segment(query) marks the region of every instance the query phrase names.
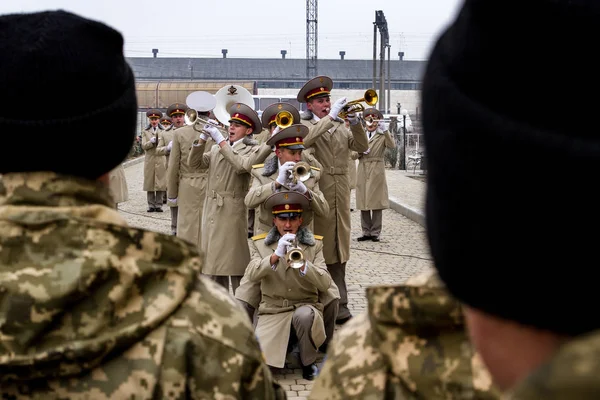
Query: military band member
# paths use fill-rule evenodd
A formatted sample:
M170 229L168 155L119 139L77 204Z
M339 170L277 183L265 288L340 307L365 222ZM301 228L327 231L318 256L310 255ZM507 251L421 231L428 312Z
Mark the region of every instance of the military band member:
M159 122L163 127L166 130L164 131L169 131L173 126L172 118L165 114L162 114L164 115L160 118Z
M144 165L144 175L143 190L147 192L148 212L162 212L162 205L166 190L166 160L167 148L164 141L163 130L159 123L159 119L162 115L161 110L153 109L146 112L150 124L142 131L142 147L145 152Z
M272 212L274 225L269 233L255 236L250 244L251 260L246 269L245 274L250 282L260 282L262 297L259 308L256 332L268 365L278 368L284 367L287 350L291 340L298 342L304 380L313 380L317 374L316 359L319 347L325 340L325 332L323 318L323 304L319 302L319 292L324 292L329 288L332 280L325 264L322 251L323 245L321 239L302 224L302 212L309 207L309 199L300 193L287 191L273 194L265 201L265 207ZM293 268L286 262L286 255L292 246L298 247L303 254L304 259L301 268Z
M329 77L319 76L306 83L298 93L297 101L306 102L309 113L303 122L311 129L304 140L306 148L314 147L314 155L322 165L322 173L319 185L330 207L329 217L315 219L315 233L324 235L324 256L330 272L340 291L340 307L337 322L343 324L352 317L347 305L348 301L345 277L346 263L350 256L350 187L348 167L350 151L365 152L368 148L368 139L356 115L352 114L347 115L350 125L350 130L346 129L342 120L338 116L348 101L344 98L340 99L331 106L330 93L333 83Z
M272 136L265 144L276 147L275 157L269 157L264 164L254 165L252 171L253 181L252 186L245 198L245 202L247 207L256 209L257 221L255 227L257 234L269 232L273 226L273 221L271 210L265 209L264 203L267 198L278 191L294 190L309 196L310 208L303 211L303 223L312 232L313 220L313 212L316 218L327 216L330 208L318 187L320 175L319 168L311 165L310 178L304 182L292 185L289 178L293 165L302 160L309 163L303 159L304 154L303 137L307 134L308 128L300 124L296 124L284 129ZM325 307L324 314L325 325L327 336L326 345L333 334L339 305L339 290L333 281L328 291L320 294L320 300ZM258 285L249 282L244 277L236 295L249 314L250 320L254 319L255 310L260 300L260 289Z
M176 235L194 244L200 249L201 241L201 223L206 191L207 169L193 170L188 166L188 158L193 142L198 136L197 125L192 126L184 126L173 131L173 139L167 174L167 197L170 204L177 204ZM194 104L193 108L198 112L199 117L207 119L214 106L214 102L202 104ZM208 152L214 143L211 138L205 147Z
M111 196L114 201L115 205L115 209L117 209L119 203L127 201L129 193L124 169L123 165L120 164L110 171L109 176L109 189Z
M365 124L369 141L369 148L366 152L358 153L359 164L357 170L356 206L361 212L361 218L362 236L356 240L360 241L371 240L378 243L382 227L382 210L389 208L388 189L386 180L384 156L386 149L395 149L395 142L390 132L385 127L382 113L373 107L363 110L363 118L367 121L371 118L374 122Z
M258 217L255 226L255 233L268 232L272 227L272 219L270 211L264 209L263 205L265 200L274 193L281 190L292 190L307 195L311 202L311 211L306 211L304 215L305 221L310 222L312 229L313 212L319 217L326 217L329 212L329 206L319 188L320 171L318 167L311 166L309 171L310 177L304 182L298 181L294 184L291 179L294 166L301 161L304 148L303 139L308 134L308 128L301 124L295 124L278 132L266 141L266 145L275 147L275 156L268 158L264 164L253 165L252 172L253 179L252 186L245 198L245 203L248 208L255 209Z
M205 152L208 136L205 132L200 134L200 138L194 142L187 161L191 172L208 168L207 188L202 219L201 249L206 253L206 262L203 272L228 289L231 276L231 287L235 294L250 258L247 240L247 213L244 199L249 187L251 165L261 162L271 153L270 147L265 145L261 146L247 136L261 131L262 125L255 111L243 103L236 103L230 107L229 136L226 140L220 130L211 125L206 125L205 130L217 145L213 145L210 152Z
M172 148L172 143L174 132L185 125L184 116L188 108L186 104L182 103L174 103L167 108L167 115L172 119L172 128L165 132L165 142L168 146L168 150L166 160L168 167L170 156L169 154ZM178 206L177 202L169 202L165 192L164 204L165 203L169 206L171 215L171 230L173 235L177 235L178 213ZM169 174L167 174L167 186L169 183ZM180 178L176 175L172 175L176 179Z

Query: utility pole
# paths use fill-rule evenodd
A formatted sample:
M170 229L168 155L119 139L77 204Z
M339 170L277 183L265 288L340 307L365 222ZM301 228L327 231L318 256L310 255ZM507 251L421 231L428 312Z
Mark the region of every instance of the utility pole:
M317 53L318 45L317 11L318 7L318 0L307 0L306 3L306 78L310 79L316 76L318 72L317 65L317 61L318 57Z
M385 75L386 71L385 64L385 48L389 48L389 35L387 23L383 11L377 9L375 17L375 26L379 29L380 37L380 59L379 82L379 101L378 108L382 113L386 113L386 94ZM374 50L374 78L375 76L375 48Z

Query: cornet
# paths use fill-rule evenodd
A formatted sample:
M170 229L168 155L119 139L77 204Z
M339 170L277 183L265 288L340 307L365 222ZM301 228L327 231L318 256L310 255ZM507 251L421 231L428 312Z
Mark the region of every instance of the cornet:
M184 119L186 125L193 125L194 130L200 132L204 132L204 126L209 125L215 127L222 133L225 138L230 134L226 130L216 123L210 121L206 119L200 117L198 113L195 109L190 108L185 112Z
M293 168L291 172L291 178L293 184L297 184L298 181L303 182L309 179L311 175L310 165L305 162L301 161L296 163Z
M376 119L371 116L367 116L369 117L364 118L365 124L370 127L371 126L375 124L377 124L382 120Z
M372 107L378 102L378 97L377 92L373 89L368 89L365 93L363 98L351 101L346 104L341 111L338 116L343 119L347 117L348 114L364 111L364 106L359 103L363 102Z
M289 247L285 258L287 263L291 268L298 269L303 267L305 263L305 257L303 252L298 246L298 240L296 235L293 243L291 247Z
M282 129L286 128L290 126L294 123L293 119L293 115L289 112L284 110L277 113L275 122L280 129Z

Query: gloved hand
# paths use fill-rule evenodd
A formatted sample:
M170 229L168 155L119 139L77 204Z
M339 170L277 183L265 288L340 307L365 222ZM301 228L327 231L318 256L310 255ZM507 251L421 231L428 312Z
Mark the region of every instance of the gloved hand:
M346 116L351 125L355 125L359 122L358 118L355 113L349 113L351 114L347 114L347 116Z
M271 134L271 137L280 132L281 130L279 126L276 126L276 127Z
M168 200L167 198L168 202L176 203L177 202L177 198L168 198Z
M202 132L199 136L200 139L206 142L206 140L207 142L209 138L209 134L208 136L205 132Z
M294 241L296 234L287 233L281 237L278 242L278 245L275 251L275 254L279 257L285 257L288 247L292 245L293 240Z
M346 104L347 102L347 98L343 97L334 102L334 103L331 107L329 115L334 120L338 118L338 115Z
M170 152L172 148L172 141L170 141L167 146L167 151L168 151Z
M288 186L291 191L293 191L298 192L302 194L305 194L308 190L304 183L300 181L299 181L295 184L292 183Z
M365 152L361 153L365 155L369 154L371 149L369 147Z
M289 161L279 167L278 178L277 176L276 182L280 184L281 185L286 185L290 178L290 173L296 163Z
M386 129L386 125L384 121L382 120L380 120L377 127L378 133L384 133Z
M150 140L150 142L154 144L155 142L156 144L156 136L152 136Z
M211 125L207 124L208 125L205 125L203 130L207 133L210 134L211 138L215 141L216 144L220 144L221 142L225 140L219 129Z

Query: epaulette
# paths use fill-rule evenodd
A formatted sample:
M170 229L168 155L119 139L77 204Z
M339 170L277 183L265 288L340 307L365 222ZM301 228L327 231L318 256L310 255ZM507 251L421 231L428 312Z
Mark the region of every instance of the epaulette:
M252 165L252 168L255 169L264 167L264 163L262 164L258 164Z
M254 241L266 238L267 234L268 233L261 233L263 234L259 234L251 237L252 240Z
M320 171L320 168L318 168L313 166L309 167L314 170Z
M313 235L315 239L319 240L323 240L323 236L319 235L315 235L317 234Z

